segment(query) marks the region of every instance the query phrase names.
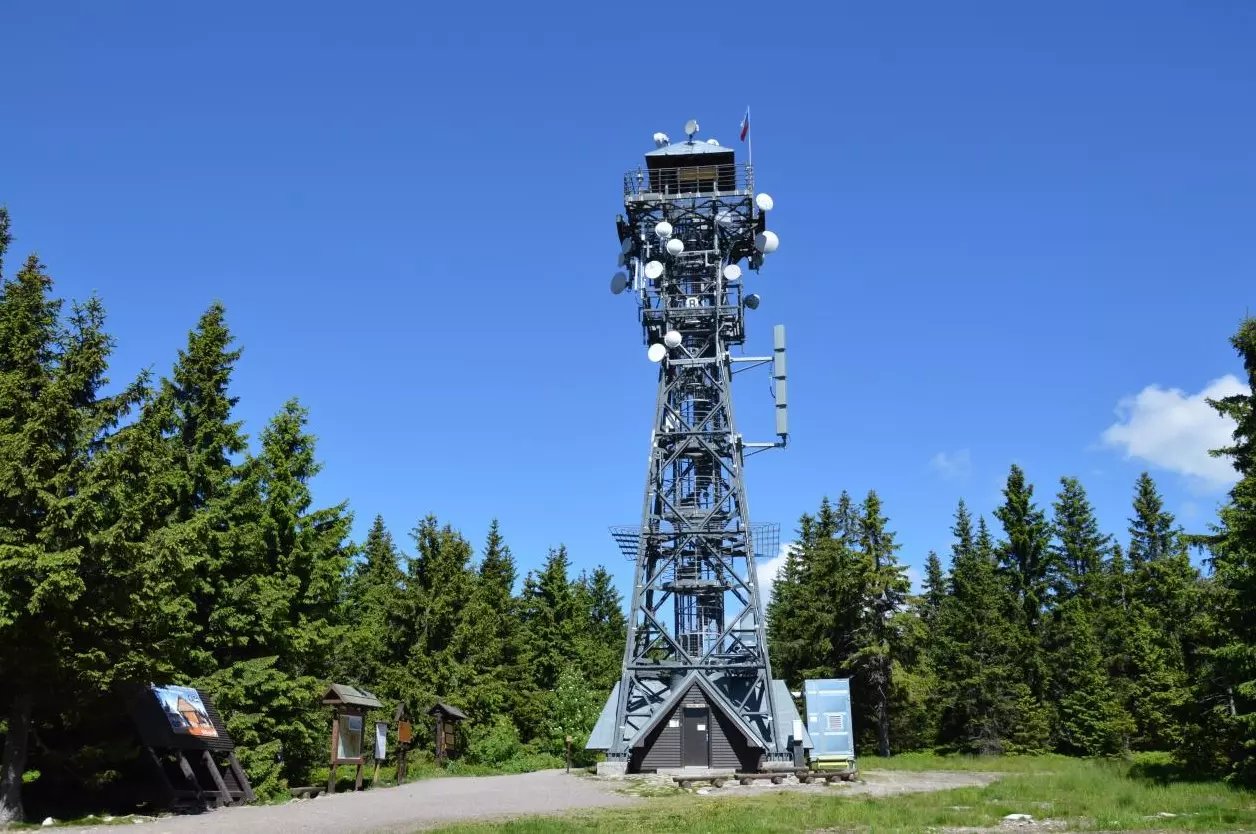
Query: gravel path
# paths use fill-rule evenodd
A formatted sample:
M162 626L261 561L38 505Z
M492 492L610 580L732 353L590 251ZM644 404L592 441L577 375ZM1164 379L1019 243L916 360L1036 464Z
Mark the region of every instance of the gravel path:
M426 779L402 786L355 793L351 792L275 805L226 808L195 816L165 817L138 824L53 829L59 834L94 832L108 834L134 831L138 834L182 834L196 832L231 832L235 834L304 834L366 832L377 834L416 831L462 820L562 812L574 809L623 805L641 801L615 792L617 785L567 774L561 769L514 775L479 777L455 777Z
M52 829L59 834L119 834L127 830L142 834L195 834L199 832L227 832L241 834L404 834L458 821L559 813L577 809L628 805L649 800L619 792L632 784L671 787L675 784L668 777L633 777L631 781L593 779L550 770L516 775L480 777L451 777L422 780L401 786L356 793L350 792L281 804L222 809L199 815L164 817L132 824ZM833 796L857 794L884 796L990 784L1000 774L944 771L919 772L873 771L861 773L861 782L827 785L823 783L799 784L792 777L779 787L764 779L742 787L734 781L719 789L700 787L694 793L708 797L742 796L781 791L823 793Z

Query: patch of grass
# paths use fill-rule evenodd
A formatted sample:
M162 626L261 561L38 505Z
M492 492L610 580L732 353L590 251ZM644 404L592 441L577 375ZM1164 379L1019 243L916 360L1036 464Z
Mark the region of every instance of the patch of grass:
M1058 762L1060 767L1069 768L1080 760L1055 754L1037 755L1014 755L996 756L950 755L922 752L902 754L885 759L872 757L860 759L858 765L861 770L926 771L948 770L953 771L1013 773L1042 773L1052 770L1052 765Z
M877 770L998 770L1005 774L991 786L883 798L845 794L836 787L830 795L781 791L755 797L679 796L651 799L631 808L576 813L558 817L535 817L510 822L463 825L439 829L446 834L540 834L680 832L687 834L780 834L820 830L884 834L969 826L995 826L1009 813L1029 813L1037 819L1063 820L1071 830L1102 831L1176 830L1189 831L1231 831L1256 828L1256 795L1215 782L1160 783L1132 774L1130 762L1089 761L1057 756L964 760L936 757L932 767L920 756L908 756L863 764L871 781Z
M624 786L616 791L629 796L648 797L654 797L675 796L688 793L673 782L665 783L657 780L628 777Z

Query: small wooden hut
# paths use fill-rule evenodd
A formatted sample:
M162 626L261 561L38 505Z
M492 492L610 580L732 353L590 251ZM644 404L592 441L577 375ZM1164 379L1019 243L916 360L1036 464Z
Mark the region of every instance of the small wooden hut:
M435 717L435 744L436 758L439 763L443 763L449 758L456 756L458 752L457 725L468 718L462 710L442 702L437 702L427 713Z
M343 764L356 765L355 790L361 790L363 767L365 761L364 742L366 713L371 709L382 708L382 703L367 691L343 684L332 684L321 702L332 707L332 726L328 786L327 793L334 793L338 766Z

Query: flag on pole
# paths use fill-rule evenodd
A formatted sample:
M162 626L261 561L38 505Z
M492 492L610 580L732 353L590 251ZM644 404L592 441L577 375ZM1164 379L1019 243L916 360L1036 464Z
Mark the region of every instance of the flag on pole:
M749 107L747 109L740 126L740 141L746 141L750 127L749 118Z

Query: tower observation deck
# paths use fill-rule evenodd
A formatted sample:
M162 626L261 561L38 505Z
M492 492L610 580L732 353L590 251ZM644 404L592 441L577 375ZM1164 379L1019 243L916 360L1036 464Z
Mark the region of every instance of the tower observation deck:
M734 150L696 138L697 122L687 124L687 141L672 143L659 133L644 166L624 175L624 213L616 218L622 270L612 278L611 292L635 296L648 359L659 364L657 396L640 526L611 528L616 541L634 564L629 623L621 676L587 745L607 752L607 762L633 772L694 765L756 769L789 764L794 746L809 745L809 739L792 737L798 716L784 683L772 679L754 556L775 555L778 526L750 523L743 472L745 458L754 452L784 446L788 437L784 327L775 326L772 356L735 358L729 350L746 342L746 312L759 307L759 296L745 290L746 271L757 272L779 241L765 226L773 199L755 191L753 168L736 162ZM749 443L736 430L732 397L733 372L769 364L773 367L777 438L771 442Z

